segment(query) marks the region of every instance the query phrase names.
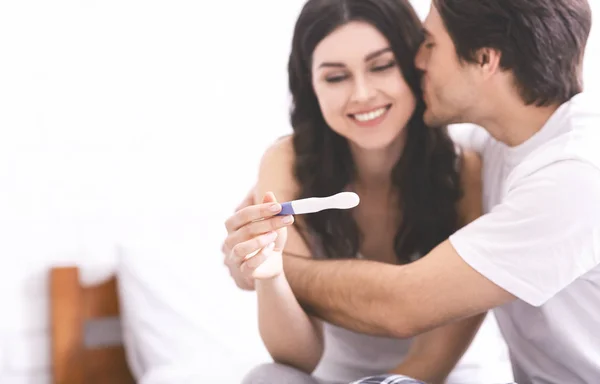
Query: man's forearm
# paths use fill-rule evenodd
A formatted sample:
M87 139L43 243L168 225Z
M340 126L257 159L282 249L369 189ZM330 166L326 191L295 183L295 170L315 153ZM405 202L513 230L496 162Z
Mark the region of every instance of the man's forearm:
M332 323L358 332L402 338L410 337L450 323L476 315L515 300L515 296L500 287L475 270L460 257L449 241L444 242L418 261L402 266L365 260L312 260L288 256L284 257L284 269L290 285L300 304L320 318Z
M402 300L409 295L399 295L400 276L402 267L365 260L309 260L286 255L284 262L285 273L294 293L301 304L307 311L329 322L354 331L375 335L399 337L409 337L416 331L412 325L410 303Z

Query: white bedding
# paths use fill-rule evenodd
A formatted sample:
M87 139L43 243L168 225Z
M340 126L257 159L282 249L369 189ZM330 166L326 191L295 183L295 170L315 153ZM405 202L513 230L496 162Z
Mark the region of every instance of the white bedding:
M224 235L223 226L215 225L211 227L202 223L217 222L218 218L212 220L191 220L174 224L165 224L165 228L141 233L122 244L117 269L125 347L134 376L144 384L200 382L207 379L220 378L216 382L239 383L244 374L256 365L270 360L258 334L255 294L239 290L231 280L220 255L220 245Z

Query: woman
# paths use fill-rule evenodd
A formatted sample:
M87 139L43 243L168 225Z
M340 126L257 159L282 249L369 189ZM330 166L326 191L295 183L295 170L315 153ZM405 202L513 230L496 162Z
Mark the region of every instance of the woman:
M456 230L481 215L480 166L477 155L457 152L445 129L426 127L422 118L424 106L420 89L420 77L412 62L423 40L420 21L407 0L309 0L302 10L295 28L289 63L289 85L293 99L291 118L293 135L279 141L269 148L262 159L254 203L273 202L272 190L280 201L354 191L361 199L359 206L349 211L331 210L298 217L280 217L237 228L235 216L226 223L229 234L224 246L230 271L240 285L255 283L258 298L260 334L266 347L276 363L259 366L245 377L245 384L347 382L366 376L387 372L400 373L430 383L443 383L468 347L483 320L481 316L434 330L408 341L357 334L310 317L298 304L283 274L281 253L322 258L361 257L388 263L410 263L426 253ZM498 371L490 372L493 378L480 376L486 367L482 364L469 373L470 378L482 381L498 380ZM288 226L273 232L270 222ZM248 256L253 250L260 250L259 254Z

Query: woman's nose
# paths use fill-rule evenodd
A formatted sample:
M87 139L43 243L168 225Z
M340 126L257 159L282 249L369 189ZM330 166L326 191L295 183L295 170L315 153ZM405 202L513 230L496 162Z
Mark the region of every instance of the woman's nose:
M376 93L375 87L367 79L361 78L356 78L354 84L353 92L352 97L352 101L356 102L361 103L367 102L371 100L375 97Z

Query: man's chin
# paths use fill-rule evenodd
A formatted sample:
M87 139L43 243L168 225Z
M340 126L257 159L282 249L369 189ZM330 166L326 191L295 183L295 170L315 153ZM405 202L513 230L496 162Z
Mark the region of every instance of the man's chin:
M424 113L423 118L424 121L427 126L432 127L443 127L453 123L452 121L453 120L446 117L434 114L430 109L431 108L427 108Z
M427 108L424 113L423 118L424 121L427 126L434 127L439 125L439 119L431 112L430 108Z

